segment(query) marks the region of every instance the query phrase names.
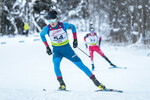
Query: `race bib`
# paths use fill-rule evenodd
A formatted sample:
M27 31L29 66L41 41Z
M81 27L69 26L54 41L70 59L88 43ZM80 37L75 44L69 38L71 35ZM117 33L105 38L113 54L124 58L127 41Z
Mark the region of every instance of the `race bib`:
M98 43L98 39L97 36L89 36L87 41L88 43L88 44L92 45L96 45Z
M67 40L69 43L67 33L61 28L53 30L50 31L50 38L52 45L56 46L60 46L65 44L63 43L67 44L66 43Z

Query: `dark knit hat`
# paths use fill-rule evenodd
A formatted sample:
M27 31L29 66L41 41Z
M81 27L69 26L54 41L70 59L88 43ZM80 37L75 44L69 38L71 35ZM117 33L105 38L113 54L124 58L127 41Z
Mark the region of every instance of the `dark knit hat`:
M53 10L54 11L50 11L48 14L48 18L51 19L56 19L57 17L57 12Z

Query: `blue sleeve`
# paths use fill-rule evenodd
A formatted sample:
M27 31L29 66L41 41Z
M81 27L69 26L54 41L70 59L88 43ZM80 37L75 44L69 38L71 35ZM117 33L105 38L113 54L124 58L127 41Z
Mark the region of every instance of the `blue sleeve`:
M76 29L74 25L72 24L67 23L63 23L63 25L66 30L70 28L71 28L73 34L74 33L76 32Z
M49 27L45 26L40 34L41 39L43 42L47 41L45 35L48 34L48 28Z

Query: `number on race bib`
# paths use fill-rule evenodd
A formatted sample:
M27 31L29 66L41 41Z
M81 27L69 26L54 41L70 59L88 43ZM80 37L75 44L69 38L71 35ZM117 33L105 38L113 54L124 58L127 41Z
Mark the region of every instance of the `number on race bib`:
M95 39L90 39L91 42L95 41Z
M63 39L63 35L60 35L58 39L58 36L55 36L54 39L57 40Z

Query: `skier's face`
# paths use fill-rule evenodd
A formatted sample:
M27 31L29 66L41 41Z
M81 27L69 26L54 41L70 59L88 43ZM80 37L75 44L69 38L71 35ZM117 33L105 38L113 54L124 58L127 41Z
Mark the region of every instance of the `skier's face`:
M49 22L52 27L56 27L58 23L58 19L57 18L55 19L50 19Z
M92 36L93 34L94 36L94 30L92 28L90 32Z
M93 36L95 34L93 33L89 33Z
M89 33L92 35L94 35L94 32Z

